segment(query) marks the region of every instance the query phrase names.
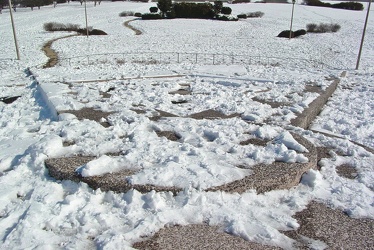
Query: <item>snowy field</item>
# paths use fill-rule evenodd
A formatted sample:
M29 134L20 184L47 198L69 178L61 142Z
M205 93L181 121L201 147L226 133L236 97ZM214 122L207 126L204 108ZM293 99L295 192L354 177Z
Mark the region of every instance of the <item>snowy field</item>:
M366 12L360 12L295 5L294 29L304 29L307 23L339 23L342 30L333 34L309 34L292 40L275 37L280 31L288 29L292 4L244 4L230 5L234 15L262 10L263 18L230 22L180 19L147 21L135 20L130 24L144 33L137 36L122 24L134 17L118 17L121 11L145 12L156 3L102 2L100 6L87 5L88 25L106 32L107 36L75 36L54 42L52 48L57 51L62 61L55 67L43 69L48 59L41 50L45 42L71 34L66 32L49 33L43 30L43 24L49 22L71 23L85 25L84 8L78 1L53 7L48 6L33 10L19 8L14 15L21 60L13 60L16 56L8 9L2 11L0 22L2 51L0 55L0 97L21 96L11 104L0 103L0 249L130 249L132 244L153 234L166 225L208 224L222 226L225 231L251 241L290 249L294 241L280 232L296 229L299 225L292 216L305 208L312 199L343 211L355 218L374 218L374 156L355 142L374 149L374 45L374 21L369 20L360 68L354 71ZM306 149L293 138L290 131L300 134L316 145L332 148L332 158L321 160L321 171L310 170L295 188L258 194L253 190L240 194L202 191L250 175L253 167L260 163L287 162L307 162ZM44 163L45 159L76 155L99 156L76 170L84 176L94 176L129 168L137 173L127 178L130 183L180 187L185 190L175 195L165 192L140 193L134 190L122 194L93 190L83 183L56 180L50 177ZM178 63L134 63L126 60L126 53L154 53L165 52L223 54L247 56L262 56L266 60L259 63L214 65L182 61ZM303 111L318 95L304 90L312 83L324 89L343 72L347 72L326 107L313 123L310 131L291 126L290 121ZM93 108L113 113L106 119L112 126L106 128L91 120L79 120L71 114L54 115L55 111L78 110L83 108ZM199 120L191 118L193 114L210 109L237 116L229 119ZM354 167L358 174L355 179L347 179L338 175L335 168L343 164ZM157 131L173 131L181 138L176 142L156 135ZM29 66L42 86L37 88L23 71ZM265 146L239 144L253 138L269 141ZM106 55L87 63L86 55L122 53L121 57ZM175 117L152 120L159 110L172 113ZM191 95L169 94L182 88L189 91ZM272 108L266 101L288 104ZM284 58L271 64L263 63L274 58ZM110 90L111 97L103 99L103 92ZM317 130L340 138L322 135ZM121 153L115 157L107 153ZM65 142L74 142L66 147Z

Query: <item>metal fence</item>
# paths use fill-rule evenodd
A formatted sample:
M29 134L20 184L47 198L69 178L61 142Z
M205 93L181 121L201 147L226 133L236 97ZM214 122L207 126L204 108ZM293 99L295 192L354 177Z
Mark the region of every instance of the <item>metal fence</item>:
M124 52L122 53L117 53L95 54L74 57L66 58L60 58L60 64L65 65L66 64L70 66L74 64L85 65L110 64L141 63L139 64L177 64L181 63L194 64L219 65L242 64L248 65L255 64L278 66L293 65L318 68L323 68L328 66L321 61L304 58L274 57L264 56L244 55L204 53L193 53L171 52Z

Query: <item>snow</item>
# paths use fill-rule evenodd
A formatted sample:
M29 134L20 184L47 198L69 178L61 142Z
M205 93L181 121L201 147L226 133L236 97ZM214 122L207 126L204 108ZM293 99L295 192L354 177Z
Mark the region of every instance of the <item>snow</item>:
M373 194L374 184L374 155L356 143L374 148L374 103L373 98L374 50L371 41L374 37L373 20L369 21L360 69L354 70L366 12L360 12L295 5L294 29L304 28L307 23L339 23L343 28L336 34L309 34L293 40L276 38L277 33L289 28L290 4L243 4L229 5L235 14L257 11L266 13L262 18L227 22L182 19L145 21L137 20L130 23L144 33L138 36L122 24L133 17L118 17L121 11L147 12L156 3L102 2L100 6L87 5L89 25L107 32L108 36L76 36L55 41L52 46L63 60L54 68L43 68L47 58L40 49L47 41L69 35L64 32L45 32L42 25L47 22L77 23L84 27L84 7L77 1L33 10L20 7L14 15L22 60L16 60L8 10L4 10L0 17L2 53L0 57L0 97L21 96L11 104L0 103L0 247L6 249L92 248L115 249L130 248L133 243L153 234L166 225L204 223L221 226L227 232L245 239L290 249L294 241L280 232L298 228L298 222L292 217L313 199L339 209L356 218L374 218ZM308 150L294 138L290 132L300 134L316 145L332 148L332 158L320 160L321 171L310 170L304 175L300 184L290 190L276 190L262 194L250 189L244 193L206 192L207 188L222 185L249 175L257 164L277 162L306 163ZM44 163L45 159L77 155L93 155L98 157L76 169L83 176L96 176L128 169L136 171L126 180L133 184L150 184L183 189L175 196L169 192L150 192L143 195L134 189L123 194L90 189L85 183L75 183L68 180L58 181L50 177ZM240 55L253 58L261 56L259 63L212 65L206 62L191 63L187 61L151 64L117 61L131 55L145 55L145 52L158 56L162 53L186 53L212 55ZM304 91L306 85L312 83L324 89L332 82L328 78L339 77L344 69L349 74L342 78L338 88L309 130L292 127L289 122L303 111L319 94ZM65 113L57 115L58 111L82 109L93 108L112 113L105 120L113 126L105 128L93 120L80 120L74 115ZM192 119L191 115L210 109L237 116L229 119ZM336 167L344 163L354 167L358 174L356 180L345 179L336 173ZM161 131L173 131L180 139L176 142L156 134ZM171 113L178 117L165 117L155 122L149 118L159 115L157 109ZM266 142L262 145L240 144L248 139L260 139ZM180 89L188 89L193 95L169 94ZM29 67L38 80L25 76L24 70ZM324 243L310 239L317 248L324 248ZM103 99L102 93L110 90L111 97ZM270 102L283 103L278 107L271 107ZM341 137L327 137L317 131ZM174 101L188 101L183 104L173 104ZM75 142L67 147L63 142ZM143 110L144 114L133 111Z

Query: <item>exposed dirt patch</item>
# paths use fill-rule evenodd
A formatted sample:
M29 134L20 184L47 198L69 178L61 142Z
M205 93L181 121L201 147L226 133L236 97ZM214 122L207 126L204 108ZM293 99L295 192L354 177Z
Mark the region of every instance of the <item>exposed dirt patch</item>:
M133 248L139 249L156 250L167 250L184 249L188 250L193 249L228 250L239 249L267 250L274 249L281 249L275 247L262 245L258 243L247 241L239 237L231 235L225 232L217 226L210 226L202 224L196 224L183 226L178 225L164 228L160 230L151 238L145 241L134 243Z
M309 152L303 154L309 159L309 163L293 163L275 162L271 164L260 164L250 168L253 172L252 174L242 179L219 186L209 188L204 191L216 191L218 190L233 193L237 192L242 193L250 189L255 189L258 193L262 193L279 189L288 189L299 184L303 174L310 169L317 169L317 149L308 141L302 137L296 134L292 134L296 140L307 148ZM245 166L237 166L241 168L245 168Z
M250 144L254 145L261 146L265 147L269 141L257 138L252 138L244 141L242 141L238 144L243 145L250 145Z
M174 187L166 187L150 185L133 185L127 182L126 177L136 174L137 170L127 169L118 172L112 173L108 173L103 175L90 177L83 177L78 174L75 170L79 167L97 158L93 156L76 156L74 157L54 158L45 160L45 165L49 171L49 174L54 178L60 180L69 180L77 182L81 181L87 183L91 188L96 189L100 188L101 190L106 191L122 192L125 193L131 189L135 189L142 193L146 193L152 190L158 191L173 192L174 194L178 193L182 189Z
M306 109L300 114L295 119L291 120L291 125L303 128L303 129L307 129L315 118L321 111L323 107L327 102L336 89L340 81L339 79L335 79L324 92L321 93L316 99L312 101Z
M267 104L271 106L273 108L278 108L284 106L290 105L290 103L283 102L279 102L269 101L257 98L258 97L253 97L252 100L263 104Z
M158 115L148 118L153 121L157 121L162 118L171 117L178 117L178 116L171 113L166 112L161 110L156 109L156 110L158 113Z
M188 100L178 100L176 101L171 101L173 105L174 104L183 104L188 103Z
M332 209L327 207L323 204L313 201L302 211L295 214L294 218L296 218L300 226L296 231L290 231L284 232L287 236L293 238L299 242L299 248L305 248L309 249L310 239L321 241L328 245L328 249L371 249L374 245L373 233L374 225L374 220L368 219L357 219L351 218L341 211ZM304 238L306 237L311 239Z
M145 110L139 109L130 109L133 111L138 114L144 114L147 112Z
M180 89L178 90L169 92L169 94L173 95L177 94L182 95L191 95L191 91L187 89Z
M177 141L182 138L173 131L156 131L156 134L160 137L165 137L169 140L173 141Z
M86 119L93 120L101 124L102 126L107 127L111 126L112 125L107 122L102 122L102 118L104 118L106 119L109 115L115 113L113 112L105 112L91 108L84 108L80 110L73 110L61 111L58 113L70 113L74 115L80 120Z
M64 141L63 143L63 147L67 147L70 146L75 145L75 142L73 141Z
M349 165L345 164L341 165L336 167L336 171L339 176L344 177L350 179L354 179L356 178L358 174L355 168Z
M309 84L305 85L304 93L305 92L320 93L324 92L323 91L321 88L321 87L318 86L313 84Z
M104 98L108 99L109 98L112 96L109 92L104 92L100 91L100 95Z
M236 117L240 117L240 114L236 114L226 115L218 111L210 109L211 110L206 110L201 112L190 115L189 117L195 119L201 120L202 119L227 119Z

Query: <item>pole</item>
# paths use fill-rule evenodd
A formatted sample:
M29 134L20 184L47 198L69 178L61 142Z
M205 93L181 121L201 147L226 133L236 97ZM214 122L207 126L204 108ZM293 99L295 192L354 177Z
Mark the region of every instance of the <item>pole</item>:
M370 0L368 6L366 18L364 26L364 30L363 30L361 42L359 52L357 61L356 66L356 70L358 70L361 56L362 49L364 41L366 29L369 15L371 3L371 0Z
M15 28L13 16L12 11L12 5L11 0L9 0L9 5L10 15L11 21L13 32L14 40L16 49L17 59L18 60L20 60L20 56L19 51L17 40Z
M87 13L86 0L84 1L85 11L85 16L86 30L86 35L88 38L89 35L88 26Z
M290 26L289 39L293 38L291 37L292 35L291 36L292 32L292 28L293 20L294 10L295 0L292 0L292 9L291 22Z

